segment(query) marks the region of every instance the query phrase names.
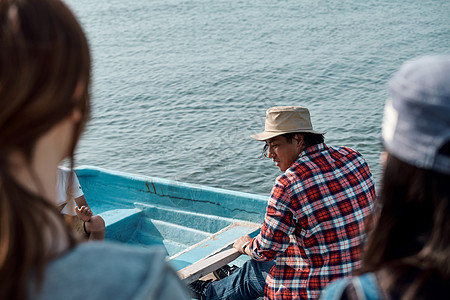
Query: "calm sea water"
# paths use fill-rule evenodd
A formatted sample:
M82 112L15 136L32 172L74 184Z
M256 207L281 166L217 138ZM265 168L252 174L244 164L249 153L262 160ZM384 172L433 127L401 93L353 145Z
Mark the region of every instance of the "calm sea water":
M353 0L290 0L280 1L258 0L249 1L235 0L133 0L68 0L69 4L78 16L88 36L93 56L93 117L77 151L77 165L93 165L111 169L267 195L280 172L269 159L259 159L263 143L252 140L249 135L263 130L266 108L277 105L300 105L310 108L314 129L326 131L326 143L333 146L345 145L358 149L366 159L377 181L381 174L379 155L382 148L379 141L383 107L387 94L386 84L393 72L406 60L425 54L450 53L450 0L359 1Z

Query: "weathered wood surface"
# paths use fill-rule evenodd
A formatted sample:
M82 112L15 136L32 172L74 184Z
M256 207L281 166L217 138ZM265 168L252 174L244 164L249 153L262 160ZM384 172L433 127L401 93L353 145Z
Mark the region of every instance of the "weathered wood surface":
M241 232L239 236L234 235L232 241L229 241L229 236L226 243L224 243L219 247L212 251L210 254L199 259L195 262L178 271L179 277L183 280L186 285L198 279L233 261L242 254L232 247L236 239L242 235L249 234L254 237L259 231L259 227L251 223L236 222L202 241L194 245L182 252L171 257L170 259L180 258L185 255L196 253L198 249L207 245L212 241L218 242L220 243L222 237L239 228Z

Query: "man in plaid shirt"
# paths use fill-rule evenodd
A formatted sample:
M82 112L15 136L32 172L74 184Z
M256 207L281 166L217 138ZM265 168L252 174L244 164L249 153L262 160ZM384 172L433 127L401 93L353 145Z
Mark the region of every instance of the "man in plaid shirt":
M220 281L208 284L201 295L207 299L249 299L264 295L265 299L317 299L322 289L331 281L350 275L353 270L360 267L360 249L365 240L365 224L372 213L375 191L372 176L364 159L357 151L346 147L332 148L324 143L323 133L314 131L311 124L309 112L306 108L289 106L268 108L266 118L265 131L251 137L266 142L264 150L267 156L272 159L284 174L278 177L272 190L263 224L259 235L252 239L247 235L238 239L233 246L239 251L252 257L240 270ZM274 260L275 263L261 263Z

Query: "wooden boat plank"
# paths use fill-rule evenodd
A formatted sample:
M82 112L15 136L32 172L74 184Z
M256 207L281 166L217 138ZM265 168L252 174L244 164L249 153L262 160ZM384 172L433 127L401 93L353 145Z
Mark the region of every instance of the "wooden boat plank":
M247 222L235 222L216 233L184 250L170 257L169 260L176 270L182 269L189 265L223 250L233 244L237 237L251 233L258 229L261 225Z
M178 271L178 276L183 280L186 285L208 274L229 263L233 261L241 255L237 250L233 248L236 237L234 235L234 240L224 245L219 249ZM256 236L260 231L260 226L256 230L253 226L253 230L238 236L248 234L252 237ZM195 245L187 250L187 252L191 251L196 252L196 247L203 245L208 240L205 240ZM239 223L235 223L229 226L239 226ZM175 258L178 256L174 256Z
M198 261L178 271L178 276L182 279L185 284L189 284L198 279L229 263L233 261L241 255L236 249L230 248Z

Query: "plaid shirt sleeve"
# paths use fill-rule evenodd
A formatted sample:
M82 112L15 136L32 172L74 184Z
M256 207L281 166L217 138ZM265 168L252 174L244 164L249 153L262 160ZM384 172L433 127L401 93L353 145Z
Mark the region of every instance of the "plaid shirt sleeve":
M275 259L278 253L284 253L290 244L290 235L295 231L295 225L293 221L293 213L289 206L290 198L290 194L279 178L273 188L271 194L268 204L264 222L261 229L261 233L253 239L251 249L255 259L260 260L267 261Z

